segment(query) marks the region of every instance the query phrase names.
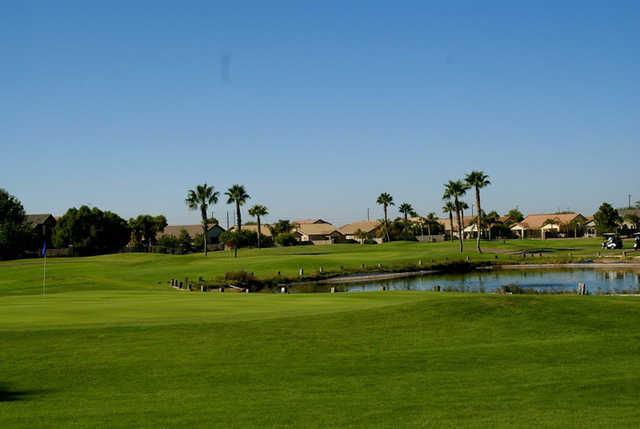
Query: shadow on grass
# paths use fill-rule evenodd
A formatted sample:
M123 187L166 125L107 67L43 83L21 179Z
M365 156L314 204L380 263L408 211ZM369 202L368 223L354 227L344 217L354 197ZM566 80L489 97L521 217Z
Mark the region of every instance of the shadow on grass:
M42 389L38 390L25 390L11 389L6 385L0 383L0 403L4 402L8 402L25 401L32 399L33 397L47 393L47 391Z

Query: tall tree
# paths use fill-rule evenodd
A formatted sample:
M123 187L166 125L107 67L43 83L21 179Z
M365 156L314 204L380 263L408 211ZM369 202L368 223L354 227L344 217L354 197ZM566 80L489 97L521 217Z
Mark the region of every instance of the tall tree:
M524 216L522 212L517 208L512 208L507 214L507 223L510 225L518 223L524 220Z
M393 198L390 194L385 192L386 193L381 193L378 197L376 201L378 205L383 205L386 241L390 241L389 229L388 214L388 206L394 205Z
M613 206L607 202L603 202L596 213L594 215L594 220L596 224L596 229L598 233L616 232L622 219L621 218L617 210L613 208Z
M156 237L158 233L163 231L167 225L167 221L164 215L153 216L149 215L140 215L135 218L131 218L128 223L129 227L132 232L133 241L138 245L144 244L144 245L149 252L152 245L156 244Z
M465 195L466 191L469 189L469 185L465 182L460 180L450 181L445 185L445 190L443 195L443 199L448 200L453 200L457 218L460 252L463 252L464 246L463 234L462 206L460 198Z
M29 239L29 231L25 224L25 211L20 201L4 189L0 188L0 259L11 258L19 256L26 250Z
M241 232L241 206L245 204L250 197L246 191L243 185L235 184L224 193L227 197L227 204L235 204L236 212L236 233L239 235ZM234 240L234 257L237 257L238 240Z
M416 212L415 211L410 203L403 202L405 203L400 204L399 209L398 207L399 212L403 214L405 226L406 227L408 223L408 215L412 215Z
M268 215L268 208L263 205L257 204L250 208L248 212L250 216L256 217L257 221L257 244L258 250L261 246L261 217Z
M453 218L453 213L456 211L455 206L453 202L451 201L447 201L444 205L442 209L444 213L447 213L449 218L450 224L450 241L453 241L453 231L454 227Z
M217 203L218 202L219 192L215 190L213 186L209 186L205 183L201 185L197 185L195 189L189 190L185 201L188 207L192 210L200 209L203 233L203 244L205 256L208 254L207 241L208 225L209 227L210 220L207 216L208 207Z
M480 189L481 189L491 184L489 180L489 176L482 171L473 171L466 175L465 180L467 184L475 189L475 193L476 203L478 215L476 220L477 230L477 237L476 246L478 253L482 253L480 242L481 235L482 215L481 202Z

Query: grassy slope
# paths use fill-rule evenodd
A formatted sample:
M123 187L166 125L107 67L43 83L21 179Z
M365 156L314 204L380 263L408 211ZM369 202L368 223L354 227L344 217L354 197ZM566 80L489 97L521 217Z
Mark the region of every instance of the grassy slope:
M391 293L295 295L179 293L155 283L177 273L213 276L241 267L265 274L273 270L296 270L299 263L357 265L361 263L404 263L417 257L452 257L450 245L421 245L401 243L387 246L280 249L261 251L260 258L247 251L236 261L219 254L207 259L196 256L129 255L51 260L52 296L39 297L41 261L0 262L0 427L242 427L413 426L452 427L637 427L640 423L639 395L640 335L633 328L640 323L640 299L632 297L508 296L413 293ZM594 253L596 242L571 242L572 253ZM569 242L545 242L545 246L558 249ZM541 242L523 242L521 246L539 246Z

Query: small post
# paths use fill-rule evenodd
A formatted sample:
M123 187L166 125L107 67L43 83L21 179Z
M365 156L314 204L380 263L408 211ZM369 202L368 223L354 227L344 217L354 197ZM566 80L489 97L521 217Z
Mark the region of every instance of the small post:
M421 266L422 265L422 261L420 258L418 261L418 266Z
M301 267L299 270L299 277L303 277L304 273L304 269Z
M383 267L382 266L382 264L378 263L377 266L379 268Z
M281 286L281 290L280 290L282 294L284 294L288 293L288 291L287 286Z
M321 275L324 271L324 270L323 266L320 266L319 269L319 273L321 273Z
M332 286L330 289L330 293L332 293L332 294L336 292L336 290L335 286Z

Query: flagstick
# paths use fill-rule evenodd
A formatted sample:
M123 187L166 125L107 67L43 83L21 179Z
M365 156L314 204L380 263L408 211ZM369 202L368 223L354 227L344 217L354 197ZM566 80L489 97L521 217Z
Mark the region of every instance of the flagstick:
M43 275L43 296L47 295L46 294L46 251L44 255Z

